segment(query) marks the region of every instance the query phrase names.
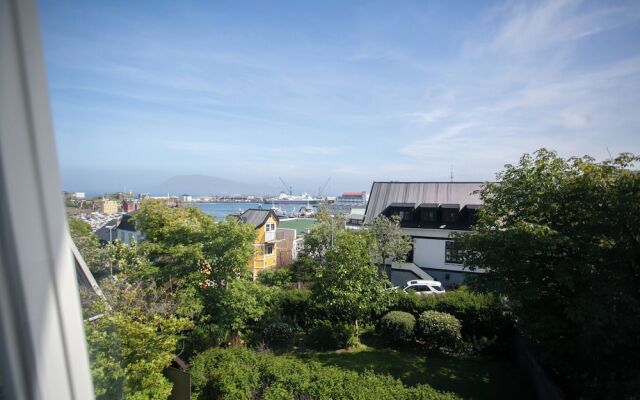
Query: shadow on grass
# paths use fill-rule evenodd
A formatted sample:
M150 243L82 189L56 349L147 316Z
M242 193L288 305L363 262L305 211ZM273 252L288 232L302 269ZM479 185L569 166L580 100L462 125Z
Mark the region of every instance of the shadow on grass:
M295 356L302 359L316 361L324 365L330 365L361 372L369 369L380 374L388 374L399 379L406 385L427 384L438 390L452 392L465 399L534 399L533 390L524 373L516 364L504 361L480 358L465 358L438 356L426 356L419 353L386 349L365 348L361 350L298 354Z

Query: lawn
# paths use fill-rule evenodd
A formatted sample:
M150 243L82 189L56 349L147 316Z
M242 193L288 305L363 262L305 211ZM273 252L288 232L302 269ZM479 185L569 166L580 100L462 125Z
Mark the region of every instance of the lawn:
M480 358L436 357L402 351L367 347L358 350L312 353L300 353L295 356L305 360L312 360L324 364L357 371L371 370L380 374L388 374L399 379L406 385L427 384L438 390L452 392L465 399L535 399L534 392L523 371L515 364L505 361Z

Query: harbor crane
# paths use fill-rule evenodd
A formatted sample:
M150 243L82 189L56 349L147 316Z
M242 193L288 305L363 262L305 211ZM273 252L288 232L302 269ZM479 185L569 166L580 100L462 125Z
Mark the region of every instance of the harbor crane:
M318 193L318 197L321 198L323 197L324 192L329 184L331 180L331 177L329 177L323 185L319 187Z
M292 196L293 194L292 186L287 184L280 176L279 179L283 185L285 189L285 193L287 193L288 191L289 196Z

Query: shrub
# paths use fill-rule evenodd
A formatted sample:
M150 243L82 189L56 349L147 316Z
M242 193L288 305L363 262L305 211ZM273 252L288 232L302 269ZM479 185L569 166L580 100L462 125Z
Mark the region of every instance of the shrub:
M411 293L395 292L391 293L389 297L390 301L387 310L396 310L408 312L417 317L426 311L436 311L445 312L458 318L462 324L462 338L473 347L478 344L483 344L480 348L490 347L491 352L509 350L512 345L511 336L513 324L513 318L511 314L503 305L498 297L489 293L477 293L469 291L465 286L456 290L435 296L422 296Z
M380 334L387 343L402 343L407 342L413 339L416 320L412 314L401 311L391 311L384 315L380 321L379 326Z
M245 348L224 349L212 348L191 359L190 370L192 377L193 399L216 399L227 398L239 400L308 399L338 399L423 400L442 400L455 399L455 396L437 391L425 384L410 388L405 387L402 382L389 376L377 375L369 371L362 373L342 369L335 367L327 367L315 362L305 362L291 357L275 356L267 352L257 353Z
M282 322L274 322L267 326L263 332L263 339L268 346L273 347L282 347L286 346L290 344L293 338L293 331L289 324Z
M457 318L449 314L436 311L426 311L419 316L416 332L419 339L421 339L429 349L436 350L457 350L461 343L461 323Z
M282 320L286 320L299 327L305 330L311 327L316 321L318 315L318 311L311 300L311 292L307 289L289 289L285 290L280 290L275 294L274 303L275 309L272 314L278 315Z
M333 323L329 321L319 321L309 332L305 338L305 343L310 347L317 350L332 350L346 348L355 345L354 337L355 333L355 327L352 325L344 323Z
M259 273L258 278L259 282L267 286L283 287L287 286L294 281L294 275L292 270L288 268L276 268L272 269L266 269Z

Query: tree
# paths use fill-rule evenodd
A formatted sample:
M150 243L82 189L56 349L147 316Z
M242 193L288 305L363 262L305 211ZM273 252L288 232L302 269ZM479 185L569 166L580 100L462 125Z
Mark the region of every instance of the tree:
M345 229L346 223L346 216L340 212L336 215L331 215L326 207L318 207L316 217L319 223L312 226L308 234L305 236L303 253L312 259L317 263L321 265L325 264L325 257L328 250L333 246L336 235Z
M253 243L255 236L255 229L230 217L219 222L196 207L169 207L160 201L149 200L144 202L142 207L135 217L136 224L144 235L146 240L142 245L152 261L159 269L158 278L163 281L174 280L176 285L200 285L204 280L214 285L221 285L235 278L249 275L248 263L254 253Z
M100 245L99 238L93 233L89 224L76 218L68 217L68 224L71 237L87 265L93 274L98 275L102 275L108 272L107 257L106 251Z
M241 338L243 333L252 325L258 322L261 317L267 312L269 303L272 297L273 289L250 281L245 279L236 279L231 281L224 287L215 287L207 291L206 304L208 313L211 317L211 321L225 332L230 334L232 344L237 345L241 344Z
M348 322L354 324L356 328L356 337L359 333L359 322L368 317L371 313L379 308L384 295L386 277L381 275L371 261L370 249L373 244L366 233L344 230L336 234L334 246L326 254L326 267L318 268L315 282L312 288L312 293L315 303L321 306L332 316L332 320Z
M412 247L412 239L403 233L400 226L400 220L398 216L394 216L390 218L383 215L379 215L369 224L369 228L374 232L376 245L375 257L380 264L380 271L384 271L386 259L390 257L398 261L403 261Z
M506 295L519 323L520 329L536 350L542 363L567 382L573 396L591 398L624 398L640 391L640 362L630 354L640 354L640 342L632 339L640 336L640 188L640 174L631 168L639 157L624 153L616 159L598 163L589 157L562 159L553 152L542 149L532 155L524 154L517 165L507 165L497 176L498 183L488 183L479 191L484 203L473 233L455 239L463 251L465 265L471 269L484 268L487 272L478 277L477 287Z
M86 320L85 326L96 399L166 399L171 392L172 384L163 376L163 371L171 362L175 354L180 332L189 328L191 324L189 320L175 315L175 305L171 295L154 286L140 283L132 284L123 279L106 278L101 281L100 285L106 296L106 301L100 298L91 300L85 313L94 314L95 318Z

